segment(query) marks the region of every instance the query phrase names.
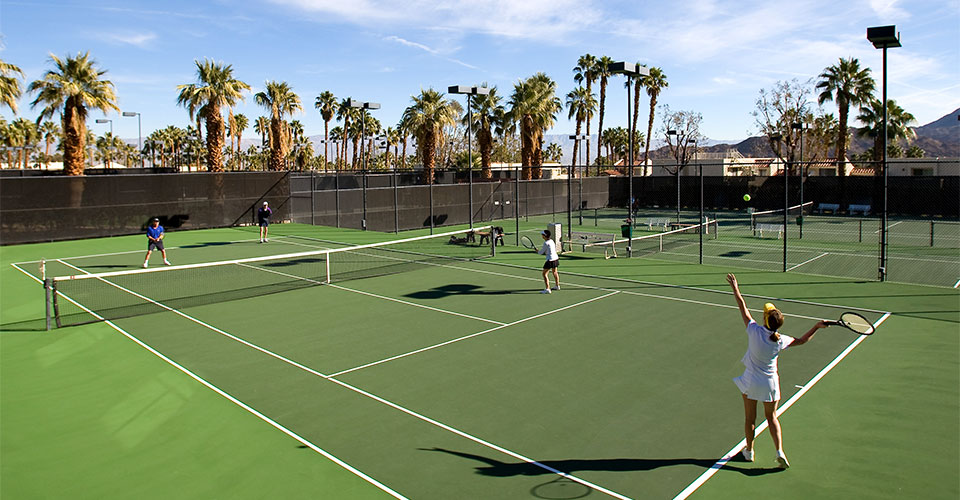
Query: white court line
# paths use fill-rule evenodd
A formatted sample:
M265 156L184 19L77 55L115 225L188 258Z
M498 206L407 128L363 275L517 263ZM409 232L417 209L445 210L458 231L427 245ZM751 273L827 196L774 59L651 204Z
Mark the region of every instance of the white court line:
M112 252L108 253L94 254L44 259L47 260L70 260L86 258L120 255L131 254L141 254L145 253L145 250L130 250L128 251ZM224 243L242 243L255 241L252 239L247 239L245 240L232 240ZM17 264L24 264L39 263L40 259L36 260L18 262ZM167 247L169 249L181 249L194 246L192 245L183 246Z
M316 452L320 454L347 470L394 497L400 499L407 498L355 468L306 439L230 395L208 381L149 346L111 321L106 319L77 302L65 294L59 292L59 295L99 320L103 321L112 328L153 354L203 385L207 387L226 399L252 414ZM13 266L35 281L42 283L39 279L15 265Z
M207 323L139 294L126 289L103 278L97 278L104 282L164 308L213 331L286 363L361 394L426 422L495 450L544 469L565 478L622 500L630 500L629 498L580 478L563 472L481 439L420 414L344 382L335 379L271 351L239 338ZM179 369L231 400L259 416L303 443L331 458L336 459L309 442L233 398L203 380L120 329L109 320L105 320L108 324ZM398 498L406 498L370 478L368 480ZM536 316L541 316L579 305L575 304ZM594 298L584 303L599 299L613 294ZM99 319L105 319L84 308ZM338 464L348 467L348 465L337 460ZM75 266L71 266L82 272L87 272ZM355 469L349 468L358 474L363 474ZM366 480L369 476L362 475Z
M813 258L807 260L801 263L791 267L786 270L790 271L806 264L821 258L829 254L828 252L825 252Z
M897 225L902 223L904 221L898 221L887 226L887 230L889 231L889 229ZM874 231L874 234L879 234L880 230L879 228L878 230Z
M385 363L451 344L525 322L541 317L575 307L611 296L621 292L616 291L586 300L560 308L542 313L499 326L433 345L359 366L331 374L330 377L334 377L362 369Z
M960 280L958 280L953 287L955 289L959 287L960 287Z
M780 408L776 412L777 416L781 415L843 359L867 337L859 334L856 339L824 368L819 372ZM709 469L701 474L696 480L675 496L673 500L682 500L688 497L718 471L747 444L745 437ZM755 436L761 435L768 425L766 419L755 431ZM873 324L875 329L892 314L887 312Z

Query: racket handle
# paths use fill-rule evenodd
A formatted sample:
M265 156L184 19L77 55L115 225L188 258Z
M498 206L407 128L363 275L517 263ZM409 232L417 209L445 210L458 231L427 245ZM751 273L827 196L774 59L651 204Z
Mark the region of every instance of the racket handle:
M828 320L823 322L829 326L836 326L841 324L841 322L837 320Z

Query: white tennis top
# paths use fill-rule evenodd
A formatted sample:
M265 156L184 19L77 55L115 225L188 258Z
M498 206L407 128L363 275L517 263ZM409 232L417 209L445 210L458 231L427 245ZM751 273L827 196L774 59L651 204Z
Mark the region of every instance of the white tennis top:
M551 261L558 260L558 255L555 242L551 239L547 239L543 244L541 248L537 253L545 255L547 261Z
M771 340L770 336L772 332L754 321L750 321L746 328L748 339L748 348L741 361L745 367L744 373L733 380L741 391L751 399L762 401L776 401L780 399L780 393L777 361L780 352L787 348L795 339L781 333L778 341Z

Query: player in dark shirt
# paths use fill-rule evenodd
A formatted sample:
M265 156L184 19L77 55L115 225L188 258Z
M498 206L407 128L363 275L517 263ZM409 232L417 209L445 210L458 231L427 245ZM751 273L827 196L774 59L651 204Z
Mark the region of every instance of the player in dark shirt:
M257 217L260 228L260 243L264 243L269 241L267 237L269 224L269 218L272 214L272 210L268 207L268 202L264 201L262 207L258 209Z

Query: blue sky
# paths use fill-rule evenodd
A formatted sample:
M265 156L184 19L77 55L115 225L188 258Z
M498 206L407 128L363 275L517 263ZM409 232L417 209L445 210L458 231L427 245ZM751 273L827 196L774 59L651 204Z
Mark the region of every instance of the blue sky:
M176 106L176 85L195 81L194 59L210 58L232 64L237 77L260 91L267 80L287 80L303 100L305 112L294 117L303 122L308 135L323 134L323 123L312 102L322 90L383 104L375 116L387 127L395 124L412 96L423 88L487 82L508 96L515 82L542 70L557 81L561 97L575 86L571 69L584 52L663 68L670 84L659 100L674 109L703 113L702 133L713 139L740 140L757 131L751 112L760 88L770 88L778 80L814 78L840 57L856 57L880 79L881 53L864 38L867 26L896 24L904 47L889 50L889 95L924 124L960 107L960 1L828 0L759 1L705 0L650 1L544 0L443 1L419 0L153 0L1 0L0 5L1 58L22 68L31 82L50 68L48 56L89 51L116 86L121 109L142 112L144 135L159 127L188 124L187 111ZM626 123L626 100L622 77L616 77L608 89L606 125L621 126ZM112 115L116 135L136 138L136 120ZM255 104L251 92L237 110L252 118L267 113ZM573 133L574 125L563 112L551 133ZM21 116L36 118L26 95L21 103ZM98 112L91 114L90 125L98 134L108 129L92 122Z

